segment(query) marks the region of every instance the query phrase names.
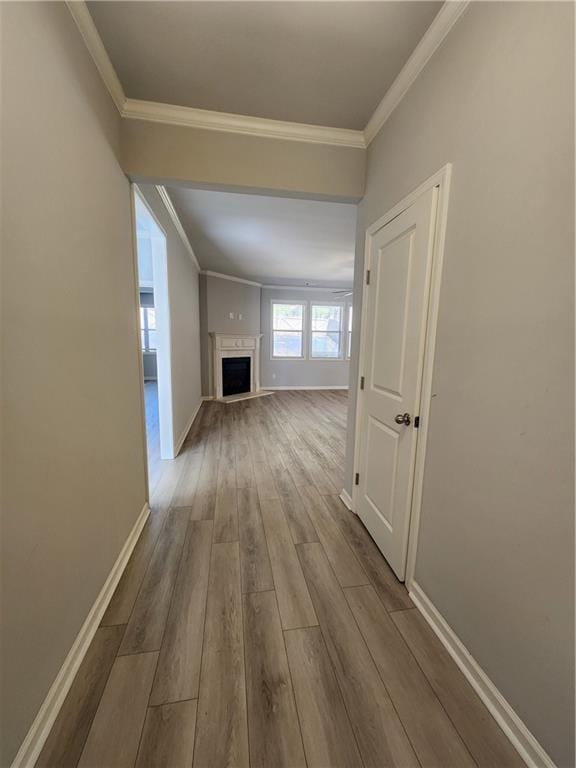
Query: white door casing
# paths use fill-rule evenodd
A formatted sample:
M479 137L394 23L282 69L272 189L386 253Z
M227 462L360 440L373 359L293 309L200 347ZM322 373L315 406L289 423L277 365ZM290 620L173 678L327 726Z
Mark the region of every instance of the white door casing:
M434 245L438 187L434 186L426 190L394 218L368 234L365 267L371 277L365 291L365 308L363 314L363 351L360 373L364 381L364 388L360 390L361 405L358 435L358 459L356 467L359 477L355 497L355 509L400 580L405 579L416 452L419 431L415 426L415 418L421 416L419 412ZM409 414L410 424L398 424L395 419L404 414Z

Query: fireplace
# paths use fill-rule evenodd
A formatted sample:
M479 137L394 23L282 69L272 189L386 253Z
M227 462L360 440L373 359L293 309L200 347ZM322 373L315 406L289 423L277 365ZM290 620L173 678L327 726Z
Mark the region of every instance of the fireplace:
M212 394L217 399L234 395L248 395L260 392L259 375L260 341L260 334L226 334L211 332L212 342L212 359L211 363L212 375Z
M251 388L251 358L247 356L243 357L233 356L235 357L222 357L222 391L224 397L244 393L250 392Z

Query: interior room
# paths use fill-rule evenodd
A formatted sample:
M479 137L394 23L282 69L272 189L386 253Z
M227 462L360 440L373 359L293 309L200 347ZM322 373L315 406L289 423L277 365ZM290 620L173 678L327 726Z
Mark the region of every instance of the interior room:
M574 2L348 0L41 2L0 2L2 281L1 280L1 768L419 768L571 768L575 766L574 411Z

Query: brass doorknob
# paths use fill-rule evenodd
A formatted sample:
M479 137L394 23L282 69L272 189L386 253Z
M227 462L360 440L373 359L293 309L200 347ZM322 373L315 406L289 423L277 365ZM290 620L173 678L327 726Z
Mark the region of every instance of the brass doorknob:
M397 424L403 424L407 426L409 426L411 422L411 418L408 412L403 414L399 414L395 416L395 421Z

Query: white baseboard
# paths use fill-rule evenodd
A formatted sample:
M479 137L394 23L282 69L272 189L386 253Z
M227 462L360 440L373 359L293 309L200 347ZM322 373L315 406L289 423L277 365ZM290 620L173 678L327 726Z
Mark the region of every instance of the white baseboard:
M202 396L201 401L202 399L202 402L206 401L210 401L214 399L214 397L212 396Z
M343 488L339 496L339 497L345 505L350 511L354 512L352 499L348 492Z
M271 390L275 391L284 390L288 391L293 390L347 390L350 388L347 386L336 385L332 386L262 386L261 389L266 390Z
M472 686L496 721L529 768L555 768L555 764L514 710L469 652L419 585L414 580L410 587L410 597L416 606Z
M204 398L201 398L190 419L187 425L181 433L176 444L174 448L174 458L177 457L188 434L203 402Z
M10 768L33 768L71 686L82 661L99 626L102 618L122 575L150 512L149 504L146 502L140 514L104 584L76 638L66 658L40 708Z

